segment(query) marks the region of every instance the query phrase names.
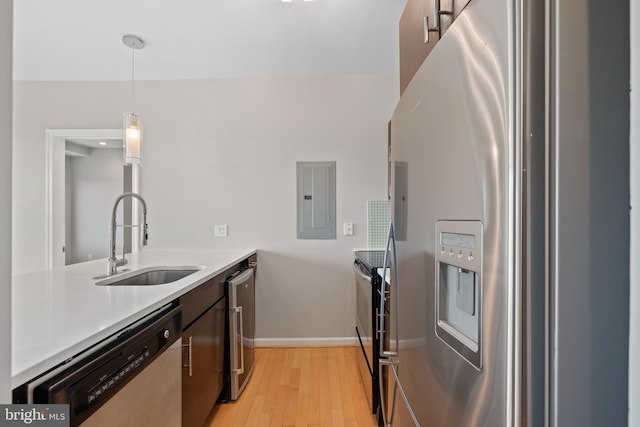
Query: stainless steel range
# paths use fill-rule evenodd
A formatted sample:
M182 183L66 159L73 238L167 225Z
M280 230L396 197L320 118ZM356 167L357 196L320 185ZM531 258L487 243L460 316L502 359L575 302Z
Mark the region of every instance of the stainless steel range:
M369 251L356 251L353 267L355 273L357 314L356 319L356 337L358 338L359 346L357 357L359 371L372 414L376 415L379 425L383 425L380 406L381 392L379 387L380 335L378 316L380 312L380 296L382 279L377 270L384 266L384 250L371 250ZM387 316L389 311L389 298L385 298L385 303ZM388 338L389 333L382 335ZM387 292L390 286L386 286Z

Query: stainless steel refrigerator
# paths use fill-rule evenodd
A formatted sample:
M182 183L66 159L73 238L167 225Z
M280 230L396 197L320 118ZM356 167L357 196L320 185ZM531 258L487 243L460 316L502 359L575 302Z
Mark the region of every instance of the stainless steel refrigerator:
M544 139L522 138L528 134L542 137L544 126L544 64L539 62L544 52L544 37L536 37L535 32L545 28L541 9L521 10L525 3L500 0L472 0L454 21L417 72L400 99L390 124L392 220L389 243L391 304L390 325L390 347L382 350L385 360L381 362L385 423L394 426L513 426L526 410L543 419L544 345L544 321L541 316L540 330L524 331L521 315L540 316L544 311L544 294L534 292L525 299L524 271L532 266L544 271L544 261L536 257L544 246L544 216L531 211L544 206L538 195L544 193L544 175L536 175L544 166ZM522 175L528 161L532 166L532 176ZM522 354L528 340L533 350Z
M448 28L405 89L390 122L390 183L392 219L387 255L390 259L390 315L379 318L381 332L389 325L390 345L381 349L381 394L386 425L401 427L484 426L572 426L628 425L629 275L629 1L598 2L591 0L471 0ZM600 21L610 22L605 37L596 31ZM446 7L449 1L435 0L436 6Z
M228 398L234 401L238 399L251 377L255 360L255 271L257 264L253 260L248 268L239 271L228 279L229 325L229 391Z

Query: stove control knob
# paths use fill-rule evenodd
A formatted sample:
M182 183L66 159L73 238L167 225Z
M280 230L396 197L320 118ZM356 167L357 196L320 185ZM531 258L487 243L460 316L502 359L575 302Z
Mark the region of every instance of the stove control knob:
M166 328L163 332L163 336L166 340L167 339L170 337L170 331L167 329Z

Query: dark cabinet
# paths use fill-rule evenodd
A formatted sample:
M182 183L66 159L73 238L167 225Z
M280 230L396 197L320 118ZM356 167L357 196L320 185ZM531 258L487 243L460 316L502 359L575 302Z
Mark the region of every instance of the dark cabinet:
M454 18L458 16L467 5L470 1L471 0L461 0L453 2ZM454 0L449 0L452 1Z
M186 427L199 427L203 425L218 399L227 400L223 391L229 384L228 364L229 360L229 331L228 304L225 289L229 281L238 276L239 272L246 271L250 264L254 264L256 259L254 255L234 265L190 291L181 297L183 326L182 333L183 359L182 382L182 425ZM250 322L246 321L239 327L246 332L249 327L252 335L253 314ZM243 361L252 361L252 355L245 351ZM243 369L236 369L237 373Z
M439 33L436 28L435 10L434 3L438 0L408 0L400 20L399 29L399 37L400 43L399 47L400 63L400 93L403 93L418 69L437 42L439 38Z
M218 398L224 385L224 370L226 314L225 282L229 271L217 275L187 293L181 297L183 326L182 337L182 367L182 425L186 427L198 427L202 426Z
M443 35L466 6L470 0L408 0L400 20L399 30L400 80L400 93L403 93L416 72Z
M189 327L184 331L182 339L183 348L182 403L182 425L195 427L203 425L209 413L213 407L223 387L224 373L225 302L225 296L203 314Z
M420 66L436 43L437 34L431 36L427 27L433 22L433 18L428 16L425 6L428 1L422 0L407 0L407 4L404 9L400 18L400 94L402 95L407 86Z

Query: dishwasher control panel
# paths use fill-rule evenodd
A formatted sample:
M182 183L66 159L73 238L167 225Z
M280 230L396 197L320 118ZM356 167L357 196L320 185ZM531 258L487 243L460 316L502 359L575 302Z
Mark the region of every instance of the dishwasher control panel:
M87 392L87 404L90 405L109 393L113 389L119 389L120 384L125 383L138 372L142 370L147 365L151 355L150 349L147 346L139 353L133 356L131 360L100 382Z

